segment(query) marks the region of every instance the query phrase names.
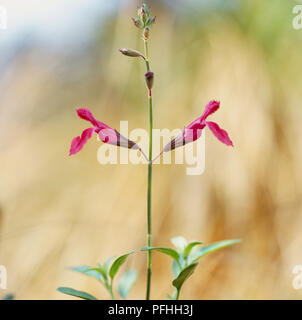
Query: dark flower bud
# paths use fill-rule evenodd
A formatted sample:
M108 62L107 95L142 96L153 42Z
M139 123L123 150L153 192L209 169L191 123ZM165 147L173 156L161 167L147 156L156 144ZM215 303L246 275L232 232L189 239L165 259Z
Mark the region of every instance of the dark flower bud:
M144 29L143 34L143 38L145 41L149 39L149 35L150 29L151 28L147 27L145 28Z
M131 57L142 57L145 61L145 57L139 52L138 51L126 48L121 48L123 49L119 49L120 52L125 55Z
M153 86L154 77L154 73L150 71L149 71L145 74L145 78L146 84L148 89L151 90Z

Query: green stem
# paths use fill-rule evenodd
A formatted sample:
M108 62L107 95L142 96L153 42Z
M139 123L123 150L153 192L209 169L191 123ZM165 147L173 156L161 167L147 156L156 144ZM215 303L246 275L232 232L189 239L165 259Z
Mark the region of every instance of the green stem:
M147 71L150 71L149 57L148 52L148 44L147 40L144 40L145 52L145 61L146 63Z
M177 290L176 288L176 295L175 300L179 300L179 298L180 290Z
M110 287L110 293L112 300L115 300L114 293L113 295L112 287Z
M110 285L109 286L108 281L106 285L106 286L109 292L112 299L112 300L116 300L115 299L113 292L112 285L112 281Z
M148 174L148 178L147 201L147 226L148 224L147 230L148 234L147 235L147 246L150 247L152 246L151 215L151 200L152 178L152 143L153 121L152 95L151 89L148 90L149 110L149 153ZM152 271L151 273L152 255L151 250L148 250L147 257L147 281L146 296L146 300L150 300L151 282L151 277ZM148 54L148 45L146 40L144 41L145 49L146 65L147 71L150 71L149 59Z
M105 284L104 282L106 288L108 291L110 295L112 300L116 300L115 299L112 288L112 280L111 280L109 285L109 282L106 278L105 280Z
M149 153L148 174L148 181L147 202L147 216L148 228L147 243L148 247L152 247L152 242L151 221L151 200L152 178L152 133L153 123L152 104L152 100L151 89L149 92L149 122L150 128L149 149ZM148 267L147 276L147 286L146 299L148 300L150 299L151 281L151 267L152 255L151 250L148 250L148 254L147 269Z

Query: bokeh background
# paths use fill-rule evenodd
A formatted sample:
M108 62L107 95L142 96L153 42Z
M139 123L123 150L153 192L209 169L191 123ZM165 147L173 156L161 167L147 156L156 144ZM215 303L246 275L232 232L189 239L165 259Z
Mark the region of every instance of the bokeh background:
M293 267L302 263L302 167L301 95L302 91L302 30L294 30L292 26L294 1L274 0L232 0L222 1L154 0L146 2L157 17L150 39L151 67L156 76L154 91L154 123L156 128L181 128L200 115L205 104L212 99L221 100L221 109L211 118L228 131L235 145L233 149L221 144L209 132L206 136L206 170L201 176L188 176L184 165L158 165L154 166L153 211L153 245L170 246L170 238L178 235L207 242L242 237L242 243L203 258L196 272L182 290L182 299L298 299L302 297L302 290L293 290ZM118 52L118 48L125 47L143 50L140 32L133 25L130 18L135 16L139 1L53 0L1 1L9 13L7 30L0 30L0 235L0 265L5 265L8 272L8 289L0 291L0 297L12 292L16 299L64 299L68 298L55 290L59 286L68 286L91 293L103 299L109 296L95 280L68 270L69 266L82 264L93 265L106 259L146 245L146 165L100 165L97 161L97 150L101 142L91 138L83 152L68 158L70 140L88 126L74 114L76 107L89 107L98 119L119 129L119 120L129 120L129 129L148 128L147 100L144 79L145 66L142 61L125 57ZM167 257L154 252L153 267L152 299L164 299L172 290L171 260ZM146 254L138 252L129 259L123 269L136 268L140 276L129 297L143 300L145 293Z

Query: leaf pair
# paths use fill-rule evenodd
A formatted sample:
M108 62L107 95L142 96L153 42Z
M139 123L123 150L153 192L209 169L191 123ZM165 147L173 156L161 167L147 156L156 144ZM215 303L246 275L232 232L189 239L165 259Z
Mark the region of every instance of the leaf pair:
M111 257L102 265L98 263L98 267L92 267L83 265L71 267L71 270L90 276L96 279L102 283L105 287L109 293L112 299L115 299L113 292L113 281L116 275L120 268L124 263L129 255L135 252L132 251L115 259ZM118 285L118 291L120 295L125 300L131 288L135 282L137 277L137 272L134 270L128 270L120 279ZM96 300L95 297L85 292L76 290L66 287L59 287L57 290L65 294L77 297L88 300Z
M241 240L237 239L233 240L226 240L207 245L201 248L196 246L203 244L199 241L195 241L187 242L184 237L179 236L171 239L171 241L176 248L176 250L171 248L159 247L147 247L140 249L143 251L158 251L172 257L173 260L172 269L175 278L172 283L175 288L175 292L172 296L168 296L169 299L174 300L178 300L181 289L184 283L193 273L198 264L198 260L203 256L207 254L226 247L240 242Z

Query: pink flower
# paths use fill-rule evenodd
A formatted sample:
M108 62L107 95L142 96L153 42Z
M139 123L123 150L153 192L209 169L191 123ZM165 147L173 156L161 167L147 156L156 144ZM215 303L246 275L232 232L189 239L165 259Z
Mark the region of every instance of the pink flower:
M98 134L99 138L102 142L107 143L118 146L136 150L140 150L143 154L145 156L140 147L134 142L128 139L122 135L117 131L104 123L99 121L95 119L90 110L85 108L77 109L77 115L82 119L89 121L93 126L93 127L84 130L81 135L76 137L72 139L69 155L77 154L84 146L94 133Z
M219 140L223 143L229 146L233 146L233 144L229 137L227 132L219 127L217 123L213 122L205 121L209 116L217 110L218 110L221 102L215 101L210 101L207 105L202 115L198 118L185 127L182 132L173 139L164 147L162 152L167 152L176 148L184 145L190 142L197 140L201 135L203 129L207 126L212 132L216 137Z

